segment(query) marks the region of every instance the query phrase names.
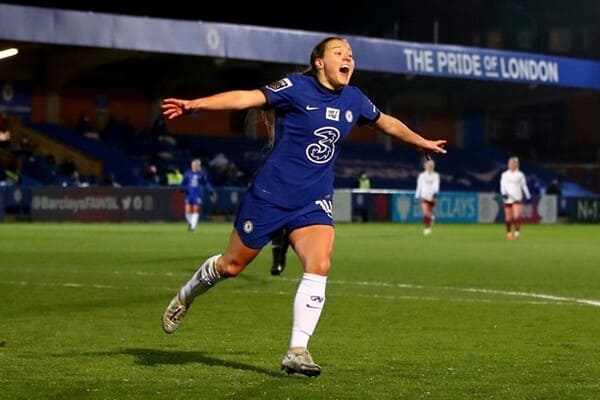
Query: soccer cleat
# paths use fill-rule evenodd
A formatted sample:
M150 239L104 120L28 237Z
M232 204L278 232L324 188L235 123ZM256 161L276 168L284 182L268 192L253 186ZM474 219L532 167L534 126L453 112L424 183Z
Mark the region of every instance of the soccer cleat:
M181 324L187 312L188 308L184 302L180 300L179 295L180 294L176 294L167 307L163 315L162 321L162 325L163 331L167 334L171 334L176 331Z
M280 275L283 272L284 268L281 264L277 264L272 266L270 271L271 275L276 276Z
M423 230L423 234L426 236L431 235L432 231L432 229L430 228L426 228Z
M291 348L281 362L281 369L285 371L289 375L296 373L302 374L309 377L316 377L320 375L321 371L321 367L314 362L308 350L302 347L294 347L296 348Z
M520 235L520 231L515 231L514 234L514 239L519 239Z
M513 240L513 234L510 232L509 231L506 235L507 240Z

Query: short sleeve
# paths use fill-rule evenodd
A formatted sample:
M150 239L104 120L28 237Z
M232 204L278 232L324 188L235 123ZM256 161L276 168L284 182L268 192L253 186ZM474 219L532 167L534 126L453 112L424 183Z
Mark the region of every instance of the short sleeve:
M294 84L292 76L288 74L283 78L265 85L260 88L267 98L267 102L266 109L280 109L285 108L291 104L291 100L297 87Z
M381 112L375 104L365 95L359 90L360 95L359 97L360 105L359 107L360 111L360 115L357 124L362 125L368 124L376 121L380 116Z

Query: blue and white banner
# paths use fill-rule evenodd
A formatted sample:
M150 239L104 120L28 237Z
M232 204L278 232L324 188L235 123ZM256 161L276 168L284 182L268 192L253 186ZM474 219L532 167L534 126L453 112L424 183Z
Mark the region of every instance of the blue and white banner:
M0 112L4 112L12 114L28 114L31 112L32 102L32 90L29 83L23 82L0 81Z
M312 48L319 41L333 34L329 33L196 21L188 21L107 14L0 4L0 39L30 42L82 46L241 59L268 62L307 65ZM357 36L348 36L356 61L356 69L403 74L426 75L444 77L600 89L600 62L547 55L504 51L470 47L417 43Z
M435 215L436 222L463 222L474 223L478 222L478 197L476 193L466 192L444 192L439 194L436 200ZM392 195L392 221L399 222L418 222L422 220L422 215L420 203L414 197L414 193L396 193Z
M595 81L600 73L600 63L588 61L532 54L491 50L453 46L427 45L405 45L402 49L402 54L399 61L402 72L420 75L430 75L454 78L463 78L487 80L508 81L523 83L600 88L600 84Z

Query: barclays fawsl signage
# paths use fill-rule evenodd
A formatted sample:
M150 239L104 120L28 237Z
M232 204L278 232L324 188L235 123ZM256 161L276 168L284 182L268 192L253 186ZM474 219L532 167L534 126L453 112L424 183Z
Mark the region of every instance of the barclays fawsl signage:
M436 200L436 207L435 216L437 222L475 223L478 222L478 197L476 193L466 192L441 192ZM422 220L422 213L420 204L414 197L414 192L392 193L392 220L396 222L417 222Z

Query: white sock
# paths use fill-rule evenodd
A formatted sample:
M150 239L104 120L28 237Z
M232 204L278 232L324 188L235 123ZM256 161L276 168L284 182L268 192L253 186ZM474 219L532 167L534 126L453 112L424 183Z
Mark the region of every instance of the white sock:
M195 229L197 225L199 217L199 213L192 213L190 219L190 223L191 229Z
M190 226L191 224L191 213L186 212L185 215L186 220Z
M220 275L216 268L216 261L222 255L218 254L207 259L185 285L181 287L179 291L180 299L184 301L188 306L192 303L195 297L205 292L223 279Z
M298 287L294 303L293 312L293 324L290 344L290 348L297 347L308 348L308 342L316 327L320 317L325 301L325 293L327 277L308 273L304 273Z

